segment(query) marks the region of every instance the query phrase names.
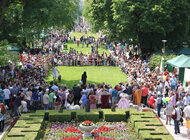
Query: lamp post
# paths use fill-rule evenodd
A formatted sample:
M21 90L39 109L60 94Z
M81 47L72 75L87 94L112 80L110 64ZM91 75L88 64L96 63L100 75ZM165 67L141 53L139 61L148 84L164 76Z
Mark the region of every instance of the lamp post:
M162 39L163 45L162 52L164 57L165 55L165 50L166 52L165 46L165 42L166 44L167 40L163 40Z

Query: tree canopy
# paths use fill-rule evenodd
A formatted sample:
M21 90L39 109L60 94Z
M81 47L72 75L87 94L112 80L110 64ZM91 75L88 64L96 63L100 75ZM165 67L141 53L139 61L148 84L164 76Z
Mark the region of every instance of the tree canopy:
M43 31L41 30L46 30L51 27L61 27L65 29L71 29L73 26L74 22L76 19L79 12L79 0L1 0L0 3L0 40L6 39L10 42L17 42L23 39L24 37L29 38L33 38L33 35L38 35Z
M165 39L167 40L167 46L174 48L179 46L185 42L190 44L190 5L189 0L174 1L172 0L161 0L163 1L155 0L86 0L85 9L83 13L88 19L92 23L95 30L101 30L105 31L113 40L117 39L118 40L128 40L131 38L133 39L133 43L139 43L141 48L144 52L148 50L151 51L158 50L163 47L162 40Z

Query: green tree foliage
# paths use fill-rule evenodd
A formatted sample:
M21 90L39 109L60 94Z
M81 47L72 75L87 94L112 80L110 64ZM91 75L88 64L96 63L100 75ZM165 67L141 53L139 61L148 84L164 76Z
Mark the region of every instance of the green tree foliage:
M78 14L79 4L79 0L1 0L0 3L0 40L6 39L10 42L16 42L21 41L24 37L31 38L35 35L39 36L39 34L43 31L41 30L46 30L51 27L61 27L65 29L70 29L72 28Z
M7 50L8 46L8 41L4 40L5 41L1 41L0 44L0 65L3 66L7 65L10 60L10 62L14 62L18 61L18 57L19 58L17 53L15 52L11 52Z
M106 30L113 39L123 40L122 39L128 40L129 38L133 38L134 43L139 43L141 47L142 52L153 51L161 49L163 45L161 40L166 39L167 41L167 45L172 49L179 46L184 42L188 42L190 38L190 4L189 0L182 0L178 1L170 0L161 0L163 1L155 0L86 0L85 10L84 11L84 15L89 19L96 29ZM115 36L112 35L115 34Z
M161 54L154 54L150 57L150 61L149 65L151 69L153 69L157 66L160 66L161 62L162 56ZM166 60L167 61L177 56L173 54L171 54L164 57L164 64L166 64Z

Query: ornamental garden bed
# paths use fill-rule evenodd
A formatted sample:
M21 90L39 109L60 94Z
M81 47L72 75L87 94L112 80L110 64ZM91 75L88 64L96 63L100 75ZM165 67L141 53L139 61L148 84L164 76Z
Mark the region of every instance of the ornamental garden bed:
M84 138L85 139L100 140L127 140L138 139L136 133L133 129L131 124L126 122L99 122L95 123L96 127L92 132L92 138ZM82 138L82 136L83 132L80 130L79 125L81 123L68 122L64 123L56 122L53 122L49 123L45 133L44 140L53 140L57 139L62 140L77 140L84 139Z
M89 112L85 112L84 110L64 110L61 112L55 110L51 110L47 112L43 111L44 110L39 110L33 113L23 114L19 119L15 125L6 134L3 139L6 140L37 140L41 139L46 140L75 140L82 139L82 133L78 128L79 124L85 120L89 120L95 123L97 127L94 129L93 137L87 139L115 140L119 139L126 140L138 140L136 139L145 140L174 140L174 139L160 121L153 112L138 112L134 109L119 109L115 111L117 112L112 112L111 109L96 109Z

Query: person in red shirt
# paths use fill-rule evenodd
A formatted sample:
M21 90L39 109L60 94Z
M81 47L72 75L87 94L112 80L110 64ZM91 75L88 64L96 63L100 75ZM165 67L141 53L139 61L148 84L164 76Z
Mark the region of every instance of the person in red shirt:
M154 105L155 101L154 95L151 95L151 96L148 102L149 107L153 109L155 108L155 103Z
M147 100L149 89L147 86L148 85L143 85L141 89L142 91L142 105L143 103L146 107L147 105Z

